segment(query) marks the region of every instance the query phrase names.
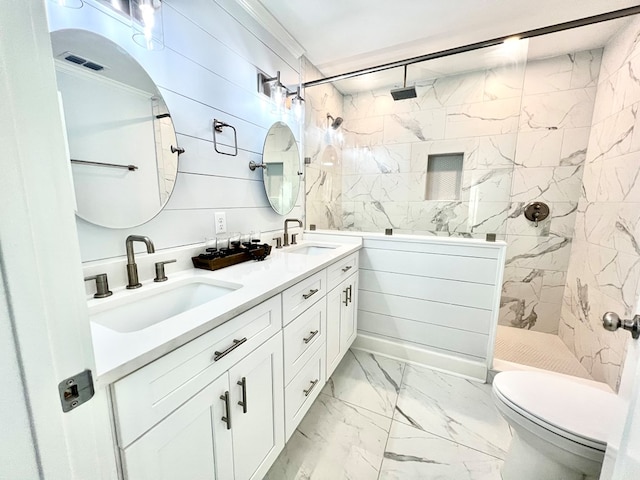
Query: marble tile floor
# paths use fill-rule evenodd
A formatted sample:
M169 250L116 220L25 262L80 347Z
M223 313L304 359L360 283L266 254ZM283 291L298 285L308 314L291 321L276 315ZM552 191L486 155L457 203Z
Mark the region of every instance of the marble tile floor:
M403 479L501 480L500 469L512 436L510 429L493 405L490 385L435 371L358 350L351 350L346 355L266 476L264 480L338 480L343 479L356 480Z

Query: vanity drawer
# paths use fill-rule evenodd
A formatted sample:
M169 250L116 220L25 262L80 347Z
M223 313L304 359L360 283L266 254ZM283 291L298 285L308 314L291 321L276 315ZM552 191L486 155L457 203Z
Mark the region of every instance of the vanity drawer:
M325 296L326 292L326 270L321 271L299 282L282 293L283 319L283 324L285 326L312 305Z
M118 443L123 449L142 434L185 402L281 329L281 297L277 295L140 369L113 384L112 391L118 438Z
M330 291L351 275L357 271L359 266L358 259L359 258L358 251L337 262L327 268L327 290Z
M317 348L320 344L324 345L326 336L326 299L323 298L299 316L284 329L284 368L285 386L289 383L314 353Z
M326 381L325 374L325 361L326 357L323 343L304 366L301 370L285 388L285 442L289 439L314 401L322 390Z

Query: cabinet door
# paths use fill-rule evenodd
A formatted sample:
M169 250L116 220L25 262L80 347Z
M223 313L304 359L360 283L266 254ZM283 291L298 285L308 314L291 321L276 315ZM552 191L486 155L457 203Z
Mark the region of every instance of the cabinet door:
M225 373L157 425L123 450L123 461L126 480L174 480L178 479L223 480L233 478L233 467L231 459L231 430L226 430L226 424L218 429L224 409L224 403L219 397L229 390L228 377Z
M326 377L330 377L342 358L341 351L341 320L344 304L347 300L348 292L348 280L343 282L327 294L327 322L326 331L327 335L326 340Z
M284 422L282 333L278 333L228 371L232 394L232 412L233 452L235 480L262 479L284 446Z
M347 280L348 298L347 302L342 303L340 342L340 348L341 356L344 355L354 341L357 334L357 303L358 281L358 272Z

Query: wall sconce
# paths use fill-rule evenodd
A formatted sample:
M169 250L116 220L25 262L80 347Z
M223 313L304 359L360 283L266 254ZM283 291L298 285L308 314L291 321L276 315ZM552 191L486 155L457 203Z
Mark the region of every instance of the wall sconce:
M298 121L302 121L304 119L305 109L305 101L300 92L301 90L299 85L294 93L289 92L287 96L294 96L291 100L291 109L295 117Z
M84 4L83 0L50 0L50 2L62 7L72 8L77 9L82 8Z
M280 80L280 71L277 72L275 77L268 77L259 71L258 76L258 83L259 91L270 97L273 103L273 112L278 114L283 112L285 108L286 99L289 92Z
M131 20L131 27L133 31L133 40L139 45L149 50L160 50L164 48L164 40L162 16L161 0L129 0L129 8Z

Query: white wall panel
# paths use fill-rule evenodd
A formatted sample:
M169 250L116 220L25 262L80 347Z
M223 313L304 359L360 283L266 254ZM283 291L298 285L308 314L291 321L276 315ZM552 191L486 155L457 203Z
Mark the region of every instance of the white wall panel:
M488 335L453 329L436 325L427 324L406 319L367 312L359 311L358 316L358 329L363 332L383 335L387 337L422 345L429 347L434 347L456 353L462 353L482 359L487 355Z
M262 172L252 172L247 168L250 160L261 163L261 153L268 128L273 122L282 120L290 125L296 138L300 139L300 127L291 116L280 116L273 113L268 98L257 92L257 70L275 75L276 70L281 70L284 83L291 86L299 82L299 63L284 46L275 44L274 39L249 22L244 26L213 0L167 0L164 5L165 49L149 52L133 43L128 19L90 1L81 9L49 8L50 30L77 28L93 31L115 42L136 59L156 82L169 108L178 137L178 143L187 151L180 157L177 185L166 209L152 220L138 227L116 230L98 227L81 220L77 222L83 262L125 255L124 240L130 234L142 234L150 236L158 249L201 243L206 236L212 236L214 212L225 211L228 231L262 230L265 241L282 228L284 217L270 210L261 180ZM214 117L237 128L239 153L236 157L217 154L214 149L212 124ZM232 143L232 129L226 128L216 138L226 151ZM299 195L298 204L288 216L302 218L304 198Z
M376 293L364 290L359 290L359 310L372 313L403 318L415 321L486 334L490 330L491 316L491 311L423 300L386 294Z
M412 252L393 250L386 250L367 248L360 254L361 268L365 269L430 277L494 285L496 281L496 261L492 259L465 257L417 252Z
M216 208L220 209L233 208L245 208L269 206L268 199L260 182L256 180L249 180L194 174L180 174L178 178L172 195L165 209L170 210L180 210L204 208Z
M360 269L360 289L375 292L446 303L490 310L493 306L493 298L496 288L492 286L479 284L440 279Z
M262 162L262 154L239 149L237 156L233 157L228 156L217 153L212 142L184 135L177 134L178 144L185 149L185 153L179 156L179 172L184 173L194 173L258 181L262 181L262 168L252 172L248 166L252 160L258 164Z
M474 244L474 240L465 239L461 240L453 238L427 240L419 237L414 240L392 238L388 239L382 238L364 238L364 248L374 248L388 250L413 251L418 252L479 258L488 258L497 259L503 244L489 245Z

